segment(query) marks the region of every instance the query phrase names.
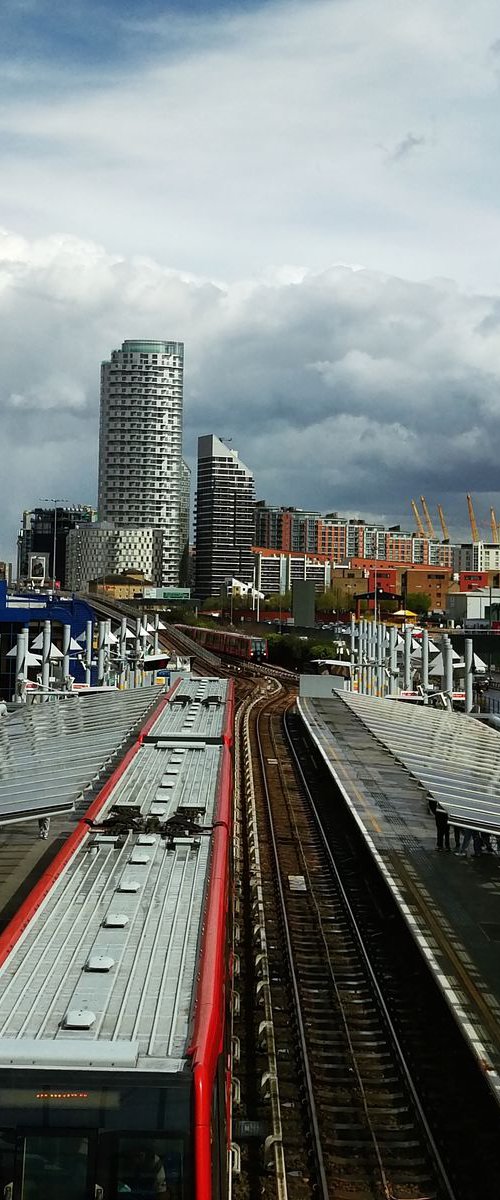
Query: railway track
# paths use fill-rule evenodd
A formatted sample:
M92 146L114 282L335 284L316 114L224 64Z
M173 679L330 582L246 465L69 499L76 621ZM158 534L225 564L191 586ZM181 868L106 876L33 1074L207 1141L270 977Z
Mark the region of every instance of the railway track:
M304 749L293 718L287 722L299 757L296 762L282 716L292 703L289 693L263 704L254 722L254 777L259 816L259 837L275 1034L278 1054L288 1197L295 1200L318 1195L343 1200L414 1200L421 1199L492 1200L500 1195L494 1136L497 1114L493 1112L485 1086L448 1014L439 1009L440 997L403 925L388 907L381 882L374 882L372 865L363 859L343 819L323 833L315 816L313 799L301 774L302 768L324 802L325 785L311 759L304 761ZM335 862L328 845L335 840ZM481 1145L479 1157L471 1148ZM441 1053L446 1043L449 1059Z

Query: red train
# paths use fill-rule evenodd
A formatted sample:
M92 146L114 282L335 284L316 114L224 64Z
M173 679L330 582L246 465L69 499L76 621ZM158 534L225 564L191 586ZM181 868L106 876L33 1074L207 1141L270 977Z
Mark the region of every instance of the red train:
M218 1200L226 1195L229 1176L230 1027L232 758L235 687L227 680L195 679L176 683L155 709L136 741L0 937L0 1194L14 1200L120 1200L125 1193L138 1200Z
M268 649L267 640L259 636L249 635L232 632L222 629L208 628L197 626L187 626L178 624L176 628L215 654L225 655L249 661L265 661L268 656Z

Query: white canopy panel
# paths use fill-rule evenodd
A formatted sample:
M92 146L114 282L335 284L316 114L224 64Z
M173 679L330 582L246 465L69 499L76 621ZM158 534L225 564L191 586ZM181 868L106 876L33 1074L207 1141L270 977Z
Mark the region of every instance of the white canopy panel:
M73 693L40 705L21 706L2 720L2 738L0 742L0 825L73 810L77 798L93 785L138 725L142 724L148 711L164 692L157 687L147 687L124 692L100 689L92 694Z
M416 780L447 811L450 821L461 826L500 832L500 734L471 717L423 706L410 706L396 701L343 692L338 694L338 702L346 704L380 743L385 746Z

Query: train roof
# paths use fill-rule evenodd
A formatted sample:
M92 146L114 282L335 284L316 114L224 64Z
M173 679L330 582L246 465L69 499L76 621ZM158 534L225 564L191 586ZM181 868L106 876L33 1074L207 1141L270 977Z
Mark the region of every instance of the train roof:
M99 817L46 894L38 910L0 967L0 1064L26 1067L128 1070L134 1073L179 1072L185 1068L193 1026L193 1015L215 822L227 808L229 750L223 733L232 704L233 685L222 680L202 679L174 687L127 765L110 787ZM201 704L196 742L183 724L176 734L175 724L186 709L175 701L188 693L191 709ZM211 740L218 720L219 739Z
M177 689L170 703L164 709L148 736L152 739L162 738L168 741L181 738L188 744L201 739L215 741L221 737L224 725L227 694L227 681L223 679L217 680L201 677L195 680L183 680Z

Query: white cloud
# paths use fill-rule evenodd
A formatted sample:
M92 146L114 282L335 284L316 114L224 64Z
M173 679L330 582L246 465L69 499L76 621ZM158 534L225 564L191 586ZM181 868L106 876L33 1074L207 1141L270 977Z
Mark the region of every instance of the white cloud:
M32 241L5 234L0 240L0 318L3 344L0 383L0 415L3 438L0 507L3 527L0 556L12 557L15 529L23 509L52 494L69 501L94 502L98 429L99 362L126 337L144 336L183 339L186 345L185 448L194 466L197 435L210 431L229 437L255 473L258 493L272 501L329 509L363 511L410 524L409 497L426 490L430 501L443 501L450 523L465 533L465 491L482 493L484 514L498 486L497 433L500 411L500 301L486 294L469 295L445 280L413 283L384 274L339 266L320 273L284 268L263 278L225 283L180 274L152 260L122 258L84 240L59 236Z
M143 335L184 339L186 346L186 444L192 456L197 434L211 430L230 436L257 475L259 493L276 501L363 511L409 522L408 496L426 490L464 524L464 491L483 491L485 511L497 487L497 431L499 415L500 309L496 247L500 240L497 134L499 20L494 0L478 0L473 9L443 1L377 0L278 0L257 10L183 22L169 17L135 26L124 16L122 28L143 50L99 72L86 62L16 59L7 64L0 122L0 318L2 325L0 368L2 551L10 556L19 513L44 495L91 501L95 494L99 361L124 338Z
M270 3L255 11L180 23L169 16L150 25L149 55L89 78L89 68L57 61L51 76L46 63L24 87L7 92L0 121L6 139L0 162L0 208L11 227L16 213L29 235L45 235L57 227L117 250L153 256L194 274L238 279L288 262L316 270L341 260L416 278L446 273L471 286L498 287L498 269L490 248L499 241L497 141L498 62L491 49L500 35L496 4L486 0L460 12L454 0L422 0L416 7L407 0L298 0L294 3Z

